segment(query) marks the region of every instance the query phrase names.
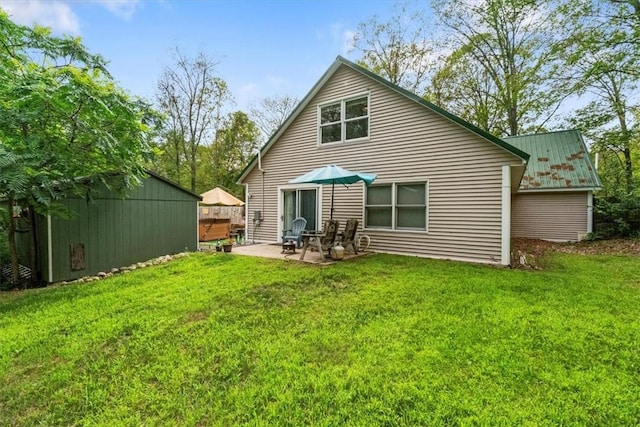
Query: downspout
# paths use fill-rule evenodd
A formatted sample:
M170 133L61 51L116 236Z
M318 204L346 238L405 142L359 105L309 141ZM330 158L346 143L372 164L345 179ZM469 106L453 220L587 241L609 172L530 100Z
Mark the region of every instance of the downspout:
M244 241L243 244L247 244L248 238L248 224L249 224L248 220L249 216L248 214L250 207L250 202L251 194L249 193L250 189L249 188L249 184L244 184L245 190L245 213L244 217L245 221L245 228L243 238Z
M501 228L501 264L507 267L510 263L510 241L511 237L510 233L511 229L511 167L507 165L502 167L502 206L501 213L502 211Z
M262 202L261 205L260 218L256 218L254 214L253 223L252 238L252 242L255 243L255 231L261 224L264 213L265 205L265 172L262 167L261 160L261 150L258 150L258 169L261 173L261 198Z
M586 230L588 234L593 232L593 220L594 222L593 214L594 202L593 197L593 193L592 191L588 191L587 196L587 230Z
M196 251L198 252L201 250L199 238L200 220L200 203L201 202L197 201L196 214L196 225L197 223L196 230Z

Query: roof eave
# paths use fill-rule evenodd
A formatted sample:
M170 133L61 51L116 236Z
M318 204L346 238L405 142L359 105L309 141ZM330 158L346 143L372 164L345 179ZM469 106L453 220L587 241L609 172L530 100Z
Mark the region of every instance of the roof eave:
M352 62L341 56L337 56L336 60L332 64L283 123L256 154L252 158L245 168L239 173L236 183L241 184L249 173L255 168L258 159L258 155L264 156L268 151L311 100L315 96L341 65L345 65L355 71L365 75L393 91L408 98L424 107L461 126L494 144L526 162L530 159L529 154L513 146L468 122L427 101L413 93L394 84L372 72Z
M145 169L145 173L158 179L184 192L193 196L199 200L200 202L203 198L198 194L191 191L172 181L167 178L160 175L155 172L151 171L152 170Z
M343 64L369 77L388 88L435 112L445 118L463 127L502 148L526 162L531 158L529 154L509 144L502 140L455 115L422 98L415 94L394 84L372 72L346 59L339 56L337 60L341 60Z
M242 182L256 165L259 155L263 156L280 137L301 112L309 103L314 96L319 92L322 87L331 77L340 66L342 64L340 55L334 62L325 72L302 100L269 139L251 159L247 166L240 172L236 181L237 184L242 184Z
M545 188L525 189L519 188L517 193L532 193L553 192L574 192L593 191L597 191L602 189L602 187L596 187L590 186L592 187L585 187L551 188Z

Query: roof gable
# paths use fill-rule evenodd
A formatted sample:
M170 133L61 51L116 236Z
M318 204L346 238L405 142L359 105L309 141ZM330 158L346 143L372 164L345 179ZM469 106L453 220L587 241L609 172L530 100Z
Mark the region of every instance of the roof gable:
M150 176L156 179L189 195L194 197L196 200L201 201L202 197L198 194L197 194L166 178L160 175L159 174L148 169L145 169L145 173Z
M507 137L503 138L507 142L530 154L530 158L520 185L519 190L575 190L580 189L584 190L597 189L601 186L598 175L593 165L586 146L581 134L578 130L567 130L547 133Z
M503 149L526 162L529 158L529 154L493 135L467 122L461 118L427 101L413 93L394 84L374 73L338 55L334 62L307 94L288 117L267 142L251 160L238 177L237 182L240 183L258 163L259 157L264 155L298 116L325 85L341 66L345 66L377 82L391 90L451 121Z

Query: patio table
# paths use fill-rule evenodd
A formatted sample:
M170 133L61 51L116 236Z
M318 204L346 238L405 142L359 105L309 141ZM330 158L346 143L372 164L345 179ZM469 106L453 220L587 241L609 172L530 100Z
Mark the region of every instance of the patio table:
M318 250L325 260L326 256L323 251L320 242L320 237L324 236L323 231L307 230L302 233L302 243L303 241L302 249L300 257L300 260L303 260L310 243L314 243L318 246Z

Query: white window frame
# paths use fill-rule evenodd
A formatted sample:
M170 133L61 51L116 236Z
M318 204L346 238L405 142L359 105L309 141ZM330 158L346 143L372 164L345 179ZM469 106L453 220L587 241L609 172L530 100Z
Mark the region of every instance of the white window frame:
M283 198L285 190L308 190L315 189L316 191L317 203L316 210L317 208L316 217L317 224L313 227L319 227L323 222L322 214L323 210L323 206L322 202L323 198L323 186L318 184L286 184L288 185L277 186L277 230L278 242L281 242L281 238L283 229L283 221L284 217L283 206Z
M323 103L318 105L317 114L317 143L319 147L328 146L335 144L368 141L370 138L370 133L371 113L370 108L371 100L371 96L370 92L366 92ZM367 115L349 119L346 119L346 103L361 98L366 98L367 102ZM346 125L348 122L365 119L367 119L367 135L363 137L348 139L346 139ZM337 124L341 124L341 140L323 143L322 140L322 127ZM336 104L340 104L340 121L333 122L322 124L322 108L330 106Z
M369 186L365 186L365 190L363 194L363 216L364 223L363 230L387 232L401 232L420 233L424 234L429 232L429 200L430 188L428 179L415 179L415 180L384 182L378 182ZM407 228L401 228L397 226L397 211L398 207L397 198L397 185L410 185L412 184L425 186L425 229ZM369 187L375 187L378 186L391 186L391 227L372 227L367 224L367 192Z

